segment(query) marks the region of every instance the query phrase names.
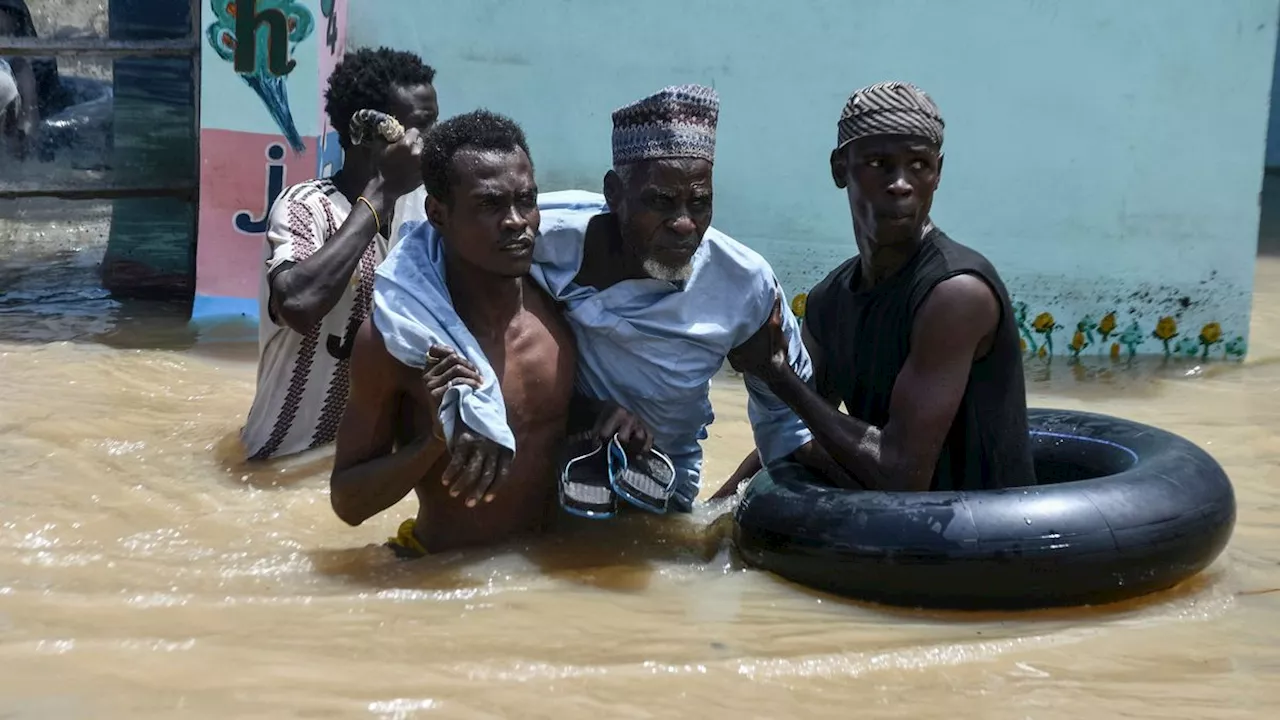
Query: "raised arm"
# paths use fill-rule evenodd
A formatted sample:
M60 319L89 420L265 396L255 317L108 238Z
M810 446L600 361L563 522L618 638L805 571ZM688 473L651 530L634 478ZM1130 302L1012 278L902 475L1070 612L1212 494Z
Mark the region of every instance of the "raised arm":
M338 430L330 496L334 512L345 522L354 526L388 509L407 495L446 451L443 441L436 438L431 428L418 428L418 436L397 448L396 428L401 406L408 398L401 385L405 372L387 351L371 320L366 320L357 333L351 358L349 402Z
M929 490L939 454L967 385L972 364L988 338L994 334L1000 315L1000 306L991 288L977 276L960 275L939 283L928 296L917 313L912 329L911 350L895 383L890 402L890 420L884 428L877 428L840 412L786 366L777 366L769 374L769 385L803 418L826 453L863 486L873 489L917 491Z
M398 143L375 150L379 171L364 187L360 196L368 200L354 202L349 215L331 238L324 238L318 218L300 201L290 198L273 206L269 219L268 237L273 249L270 273L270 310L273 318L303 335L321 321L339 302L369 244L379 232L389 232L396 201L421 183L419 133L411 128Z

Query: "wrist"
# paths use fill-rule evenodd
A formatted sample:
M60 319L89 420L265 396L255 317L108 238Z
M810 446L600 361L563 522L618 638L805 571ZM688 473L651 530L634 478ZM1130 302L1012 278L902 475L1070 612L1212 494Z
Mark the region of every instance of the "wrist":
M791 366L784 360L772 360L762 368L761 379L772 388L783 382L792 370Z
M795 383L800 380L789 364L771 364L767 368L765 375L761 378L772 393L780 399L789 404L795 400Z
M361 195L373 205L380 218L388 215L393 208L395 202L398 198L388 189L386 184L380 175L375 174L366 184Z
M430 456L438 452L440 448L447 447L442 435L438 435L438 430L433 428L432 431L416 438L405 448L411 456L419 460L425 460Z

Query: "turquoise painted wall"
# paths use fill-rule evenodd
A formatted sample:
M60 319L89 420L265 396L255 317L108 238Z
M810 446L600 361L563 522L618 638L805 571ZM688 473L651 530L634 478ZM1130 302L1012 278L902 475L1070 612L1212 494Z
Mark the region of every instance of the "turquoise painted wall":
M1067 356L1077 322L1114 312L1117 328L1105 343L1097 334L1084 356L1107 355L1127 327L1139 353L1164 353L1164 344L1151 336L1160 318L1169 316L1179 327L1169 349L1203 352L1195 339L1208 322L1220 323L1225 342L1210 345L1212 357L1242 347L1247 335L1279 0L969 0L789 0L651 0L641 5L620 0L364 0L350 22L350 46L386 45L418 51L439 70L437 85L446 116L482 106L514 116L528 132L542 188L598 188L609 161L610 110L669 83L699 82L717 87L723 100L716 171L716 226L765 254L791 294L805 290L854 251L847 206L829 179L827 160L839 111L851 89L886 78L914 81L935 96L947 122L946 166L933 218L955 238L989 254L1028 313L1027 324L1046 311L1054 317L1053 354ZM1047 337L1028 328L1033 354Z

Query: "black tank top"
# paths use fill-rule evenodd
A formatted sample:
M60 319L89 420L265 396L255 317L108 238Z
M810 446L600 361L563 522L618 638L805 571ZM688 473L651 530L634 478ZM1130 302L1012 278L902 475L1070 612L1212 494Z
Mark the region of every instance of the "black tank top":
M1002 311L990 352L972 365L966 389L935 469L932 490L977 490L1035 484L1027 422L1025 386L1018 332L1007 290L992 265L981 254L952 240L935 227L927 233L918 252L899 272L867 291L858 290L862 280L859 259L855 256L831 272L808 296L804 323L822 351L817 388L834 390L850 415L882 429L888 423L891 392L908 355L914 316L931 290L941 281L964 273L980 277L996 292Z

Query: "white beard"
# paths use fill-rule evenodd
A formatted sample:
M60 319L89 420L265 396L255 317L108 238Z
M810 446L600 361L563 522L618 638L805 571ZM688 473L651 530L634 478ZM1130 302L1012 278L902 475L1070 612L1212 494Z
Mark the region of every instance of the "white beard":
M650 258L644 260L642 266L645 273L651 278L672 283L682 283L689 280L693 272L692 260L680 266L674 267L663 264Z

